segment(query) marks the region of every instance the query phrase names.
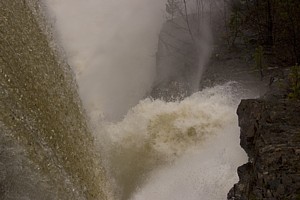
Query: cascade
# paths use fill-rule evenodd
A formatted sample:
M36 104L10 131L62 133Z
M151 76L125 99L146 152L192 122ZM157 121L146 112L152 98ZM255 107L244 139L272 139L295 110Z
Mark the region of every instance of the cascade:
M164 1L130 0L125 1L97 0L82 1L78 0L27 0L20 3L16 0L4 0L0 2L1 19L0 26L6 27L4 32L0 32L1 49L0 66L1 112L0 117L0 196L4 199L115 199L150 200L154 199L169 200L179 199L196 200L225 199L228 191L237 180L236 168L246 161L246 157L239 145L239 130L235 112L238 102L245 94L239 83L231 82L203 89L181 98L150 98L152 85L157 79L156 58L157 41L164 22ZM202 68L209 56L209 48L206 43L199 48L206 53L199 57ZM43 27L44 22L50 24L53 28ZM41 10L45 13L45 19L40 15ZM63 50L59 50L55 43L59 44ZM169 65L168 72L173 73Z

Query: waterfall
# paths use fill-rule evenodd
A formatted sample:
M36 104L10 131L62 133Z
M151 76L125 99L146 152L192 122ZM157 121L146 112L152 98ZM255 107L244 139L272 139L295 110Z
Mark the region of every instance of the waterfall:
M106 192L107 183L104 170L101 166L99 156L96 152L90 129L87 124L85 115L77 92L76 85L69 67L65 62L61 62L54 49L50 48L48 38L39 24L38 12L34 13L32 9L26 1L12 0L2 0L0 4L0 28L0 47L1 51L0 58L0 135L1 143L0 160L0 199L106 199Z
M247 158L239 146L239 130L237 126L237 119L235 112L239 98L234 93L234 83L229 83L224 85L206 89L182 100L177 102L167 102L160 100L145 99L129 111L122 121L117 123L103 123L105 132L110 138L110 143L105 143L108 150L109 169L116 180L117 187L122 195L123 199L127 199L132 195L132 199L159 199L163 200L184 199L202 199L206 200L215 199L225 199L227 192L237 180L236 168Z
M228 191L237 180L236 168L247 160L239 145L239 131L235 112L238 102L244 95L238 83L230 82L202 90L180 100L169 102L147 96L156 77L156 56L158 36L164 21L164 2L160 0L129 0L125 1L109 0L46 0L42 1L36 0L1 0L0 5L0 27L5 27L0 33L0 87L1 91L0 118L0 197L4 199L99 199L166 200L193 199L211 200L225 199ZM44 21L52 27L43 27ZM46 12L45 19L39 12ZM56 42L65 50L60 50Z

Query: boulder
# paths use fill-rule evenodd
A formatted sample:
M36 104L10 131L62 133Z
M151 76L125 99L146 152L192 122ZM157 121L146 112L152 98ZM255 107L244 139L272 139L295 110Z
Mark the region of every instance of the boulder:
M238 168L239 182L232 188L228 194L228 199L232 200L265 199L300 199L300 126L299 122L300 118L300 101L294 101L283 99L279 100L267 99L254 99L242 100L238 108L237 112L239 119L241 145L248 155L249 159L248 163Z

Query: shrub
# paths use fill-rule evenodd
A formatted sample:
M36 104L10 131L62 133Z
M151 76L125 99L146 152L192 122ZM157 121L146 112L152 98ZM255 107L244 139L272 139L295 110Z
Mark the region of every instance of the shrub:
M300 67L297 63L295 66L291 67L291 71L288 78L289 78L289 85L290 93L288 94L288 98L291 99L300 99Z

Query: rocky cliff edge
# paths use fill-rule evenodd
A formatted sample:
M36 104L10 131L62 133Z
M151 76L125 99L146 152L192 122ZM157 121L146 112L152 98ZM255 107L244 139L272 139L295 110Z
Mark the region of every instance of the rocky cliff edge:
M300 199L300 101L265 99L249 99L247 100L242 100L238 108L237 112L239 119L241 145L248 155L249 162L238 168L239 182L228 192L228 200L243 200L266 199L275 200Z

